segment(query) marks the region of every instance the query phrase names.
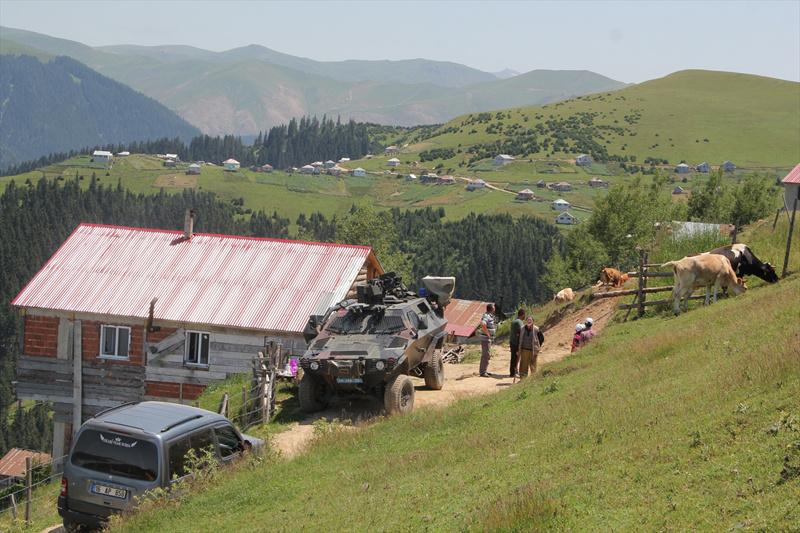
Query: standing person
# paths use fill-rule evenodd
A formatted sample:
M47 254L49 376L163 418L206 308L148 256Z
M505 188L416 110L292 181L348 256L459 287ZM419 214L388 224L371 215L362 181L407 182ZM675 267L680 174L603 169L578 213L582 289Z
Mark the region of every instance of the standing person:
M581 338L580 334L584 328L584 324L577 324L575 328L576 332L573 338L571 353L575 351L575 349L581 347Z
M581 345L585 345L592 340L596 333L596 331L592 329L593 319L590 317L586 319L584 329L580 333L581 341Z
M527 377L529 373L533 374L537 372L537 360L541 345L544 341L544 337L539 328L534 325L534 317L527 315L525 325L520 332L519 341L520 374L522 378Z
M487 371L490 357L490 349L495 335L494 304L489 302L486 306L486 313L483 314L480 325L481 331L480 339L481 341L482 353L479 368L479 375L482 377L492 377Z
M509 342L511 357L509 378L519 377L518 368L518 352L520 331L525 326L523 319L526 313L525 309L521 308L518 310L517 317L512 322L510 326L510 335Z

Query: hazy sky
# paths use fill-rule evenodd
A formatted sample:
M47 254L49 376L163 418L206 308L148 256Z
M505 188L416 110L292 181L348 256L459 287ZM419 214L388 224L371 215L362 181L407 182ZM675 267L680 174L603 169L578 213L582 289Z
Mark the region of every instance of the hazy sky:
M589 70L619 81L637 83L686 69L699 69L738 72L800 82L800 0L758 1L468 1L270 1L147 1L1 0L0 25L33 31L94 46L117 44L158 45L183 44L218 52L255 43L287 54L325 61L353 59L390 60L421 58L456 62L493 73L507 68L524 73L536 69Z

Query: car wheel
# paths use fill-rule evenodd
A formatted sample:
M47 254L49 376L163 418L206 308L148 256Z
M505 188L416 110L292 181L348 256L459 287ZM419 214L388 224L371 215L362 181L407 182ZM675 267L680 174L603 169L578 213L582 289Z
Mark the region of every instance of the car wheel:
M308 373L304 373L299 385L299 400L302 409L307 412L316 412L322 410L327 407L330 393L328 386L324 379L314 374Z
M442 354L441 350L435 350L431 359L427 364L423 372L423 376L425 381L426 387L432 390L441 390L444 383L444 364L442 358Z
M405 413L410 412L413 407L415 389L412 381L407 375L398 375L391 379L387 384L384 399L385 408L390 413Z

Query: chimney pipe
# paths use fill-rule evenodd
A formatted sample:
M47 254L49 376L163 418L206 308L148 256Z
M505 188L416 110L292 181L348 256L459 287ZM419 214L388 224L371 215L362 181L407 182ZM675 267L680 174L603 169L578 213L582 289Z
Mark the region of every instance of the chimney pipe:
M191 239L193 235L193 224L194 214L193 210L187 208L185 213L184 232L184 236L185 240Z

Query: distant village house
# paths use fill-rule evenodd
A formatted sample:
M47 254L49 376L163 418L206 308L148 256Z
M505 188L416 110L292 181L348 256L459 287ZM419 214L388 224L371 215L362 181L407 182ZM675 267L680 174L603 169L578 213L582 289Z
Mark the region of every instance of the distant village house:
M113 155L110 151L106 151L97 150L93 152L92 157L94 160L94 162L104 163L108 163L112 161Z
M730 161L725 161L722 165L724 172L734 172L736 168L734 164Z
M588 166L592 164L593 160L591 156L587 154L580 154L576 159L576 165L581 166Z
M553 202L552 201L551 207L553 210L557 210L564 211L568 210L571 206L569 203L562 199L558 199Z
M514 162L515 158L509 155L505 154L501 154L494 157L494 166L502 166Z
M484 188L486 187L486 183L484 180L480 179L475 179L477 180L470 181L467 186L466 189L469 191L471 191Z
M188 174L197 175L201 174L201 169L200 165L194 163L188 166Z
M534 193L532 190L528 189L523 189L523 190L519 192L515 199L520 200L529 201L534 199Z
M395 167L401 164L401 162L400 160L396 158L392 158L387 161L387 165Z
M691 169L688 165L684 163L679 163L675 168L675 172L681 174L686 174L690 173Z
M578 223L578 219L566 211L564 211L557 216L556 223L559 224L563 224L570 225Z
M366 171L362 168L358 167L352 171L352 175L355 177L365 177L366 173Z
M704 162L702 163L696 167L696 171L699 172L703 173L707 173L711 171L711 166L708 162Z
M223 162L223 166L225 170L236 170L240 169L240 162L234 159L230 158L231 159L228 159Z

